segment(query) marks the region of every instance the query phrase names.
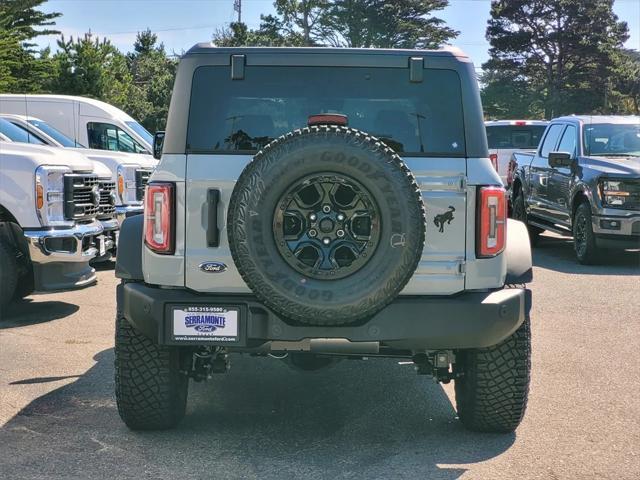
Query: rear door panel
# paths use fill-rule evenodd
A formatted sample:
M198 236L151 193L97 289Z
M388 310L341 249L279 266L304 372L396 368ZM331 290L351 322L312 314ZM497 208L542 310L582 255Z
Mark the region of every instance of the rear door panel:
M197 291L212 292L246 293L250 292L234 265L227 238L226 219L228 205L236 181L244 168L251 160L250 155L215 155L193 154L187 156L185 258L185 281L187 287ZM405 158L406 162L416 177L427 212L426 241L422 257L414 276L402 292L406 295L429 294L451 294L464 289L464 275L462 266L465 258L466 238L466 162L464 158ZM218 208L220 247L208 247L206 238L208 213L207 190L213 188L220 190L220 202ZM208 273L201 270L200 265L205 262L223 262L228 268L224 273Z

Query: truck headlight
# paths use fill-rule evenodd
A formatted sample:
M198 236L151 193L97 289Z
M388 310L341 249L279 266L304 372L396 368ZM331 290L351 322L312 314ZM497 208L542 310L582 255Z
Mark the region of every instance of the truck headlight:
M629 201L631 196L630 185L621 180L603 180L600 185L603 203L605 206L618 207L624 207L627 202Z
M36 211L40 221L43 226L69 226L74 223L65 219L64 212L65 193L64 190L64 175L72 173L70 168L63 166L50 166L44 165L36 168L35 181L35 195Z
M136 170L140 168L140 165L134 164L124 164L117 167L117 187L118 197L121 203L125 205L142 203L137 199L136 186Z

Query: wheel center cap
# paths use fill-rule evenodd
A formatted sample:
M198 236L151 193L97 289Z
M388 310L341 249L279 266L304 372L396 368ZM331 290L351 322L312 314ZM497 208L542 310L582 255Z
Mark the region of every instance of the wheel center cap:
M320 230L324 233L327 233L332 231L334 227L334 222L329 218L324 218L324 219L320 221L319 226Z

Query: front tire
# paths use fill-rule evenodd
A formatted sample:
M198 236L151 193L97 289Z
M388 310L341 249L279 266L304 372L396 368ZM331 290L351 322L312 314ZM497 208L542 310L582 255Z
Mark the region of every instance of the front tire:
M185 415L188 386L188 377L180 372L180 352L178 348L158 345L133 327L125 318L118 316L116 320L115 355L115 372L116 398L119 415L128 427L133 430L157 430L175 427Z
M593 230L591 211L590 205L586 202L579 205L574 216L573 227L574 250L579 263L587 265L593 264L597 262L599 256L599 252L597 247Z
M522 325L509 337L500 344L486 348L460 351L456 353L457 369L463 375L455 380L455 394L459 418L465 427L471 430L482 432L505 433L514 431L520 423L526 410L530 380L531 354L530 322L528 316Z
M0 237L0 319L3 317L2 313L13 299L15 293L18 274L16 257L14 249L5 241Z

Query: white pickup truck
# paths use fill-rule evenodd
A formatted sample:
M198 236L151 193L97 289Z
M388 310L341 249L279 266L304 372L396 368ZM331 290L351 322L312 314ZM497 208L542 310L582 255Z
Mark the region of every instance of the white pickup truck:
M513 166L509 163L512 153L516 151L535 151L548 123L547 121L535 120L499 120L497 121L487 121L485 124L490 159L494 167L498 173L505 187L510 188L513 177Z
M130 153L115 151L86 148L57 129L48 122L42 119L30 116L1 113L0 118L4 119L26 132L30 143L44 144L57 147L72 148L76 149L91 160L103 164L109 169L111 181L115 183L117 192L115 207L119 225L128 216L142 213L144 190L148 179L158 163L151 155Z
M99 255L103 226L96 218L101 207L101 186L92 161L76 151L0 140L0 319L4 315L6 307L11 300L24 297L35 291L61 290L89 285L96 281L95 271L88 262Z

